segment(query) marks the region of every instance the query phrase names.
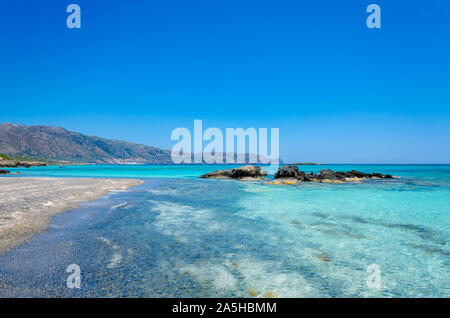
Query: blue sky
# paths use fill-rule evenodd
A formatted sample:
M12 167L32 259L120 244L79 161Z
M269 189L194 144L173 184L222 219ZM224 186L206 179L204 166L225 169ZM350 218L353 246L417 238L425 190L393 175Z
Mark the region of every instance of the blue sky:
M450 3L446 1L367 1L357 0L335 1L250 1L246 0L208 1L97 1L99 0L27 1L1 1L0 9L0 122L53 125L88 134L147 144L169 149L176 143L170 140L171 131L177 127L193 128L193 119L202 119L204 127L280 128L280 154L285 161L315 161L325 163L450 163ZM366 7L371 3L379 4L382 11L382 29L371 30L366 27ZM66 5L78 3L82 11L82 28L77 30L66 28Z

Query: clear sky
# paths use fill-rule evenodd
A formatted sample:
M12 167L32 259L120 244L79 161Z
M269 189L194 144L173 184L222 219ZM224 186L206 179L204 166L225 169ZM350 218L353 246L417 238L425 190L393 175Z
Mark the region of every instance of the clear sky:
M280 154L284 161L313 161L325 163L450 163L450 2L445 0L410 1L390 0L291 1L283 0L204 0L113 1L87 0L54 1L36 0L7 1L0 0L0 122L54 125L87 134L142 143L169 149L176 143L170 140L171 131L177 127L193 128L193 119L202 119L204 127L280 128ZM82 11L82 29L66 28L66 6L71 3L79 4ZM381 6L382 29L368 29L366 8L372 2Z

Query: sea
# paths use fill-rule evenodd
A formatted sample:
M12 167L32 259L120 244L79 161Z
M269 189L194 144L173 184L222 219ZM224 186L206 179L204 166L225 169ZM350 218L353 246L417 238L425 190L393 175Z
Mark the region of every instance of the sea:
M47 231L37 234L16 248L0 255L0 297L450 297L450 165L337 165L299 166L300 170L317 172L321 169L340 171L355 170L395 175L396 179L380 179L340 184L304 183L297 185L269 185L262 181L241 181L198 178L203 173L237 166L215 165L84 165L59 167L55 166L9 169L23 177L78 177L138 178L145 181L142 185L122 191L113 191L98 200L80 204L77 208L54 217ZM262 167L272 178L276 167ZM74 273L78 275L79 285L74 288Z

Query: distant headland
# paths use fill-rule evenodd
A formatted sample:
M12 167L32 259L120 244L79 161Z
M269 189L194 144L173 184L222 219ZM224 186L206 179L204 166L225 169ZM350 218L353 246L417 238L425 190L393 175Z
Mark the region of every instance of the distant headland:
M36 126L27 126L10 123L5 123L0 125L0 153L5 154L12 158L17 157L21 158L24 157L32 160L56 164L171 164L170 151L150 146L123 141L106 139L94 136L90 136L67 130L61 127L45 126L40 125Z
M174 164L170 151L151 146L124 141L85 135L77 132L73 132L60 127L38 125L34 126L28 126L11 123L2 123L0 127L0 154L4 154L3 167L20 167L50 165L72 165L95 164L147 164L151 165L166 164ZM251 157L247 152L244 156L244 162L251 162ZM212 164L204 159L200 164ZM227 151L220 154L224 157L228 156ZM261 163L261 157L257 157L257 163ZM238 156L233 153L234 158ZM192 152L191 157L195 156Z

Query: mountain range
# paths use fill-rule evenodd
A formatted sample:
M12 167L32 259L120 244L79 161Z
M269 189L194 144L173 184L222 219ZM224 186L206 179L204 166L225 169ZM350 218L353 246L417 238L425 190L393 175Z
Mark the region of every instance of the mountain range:
M150 146L123 141L106 139L94 136L90 136L75 132L69 131L63 128L59 127L36 125L38 126L27 126L10 123L5 123L0 125L0 153L15 156L25 157L38 160L42 160L58 162L81 163L114 164L170 164L172 162L169 150L165 150Z
M30 126L20 125L12 123L4 123L0 125L0 155L3 154L12 159L18 161L38 161L50 163L108 164L173 164L170 150L164 150L156 147L133 143L125 141L106 139L101 137L91 136L67 130L61 127L47 126L40 125ZM248 153L245 154L245 162L250 163L250 157ZM226 153L222 153L224 163L225 163ZM193 162L194 155L191 153L191 162ZM236 154L234 154L235 161L237 159ZM208 162L203 161L204 164Z

